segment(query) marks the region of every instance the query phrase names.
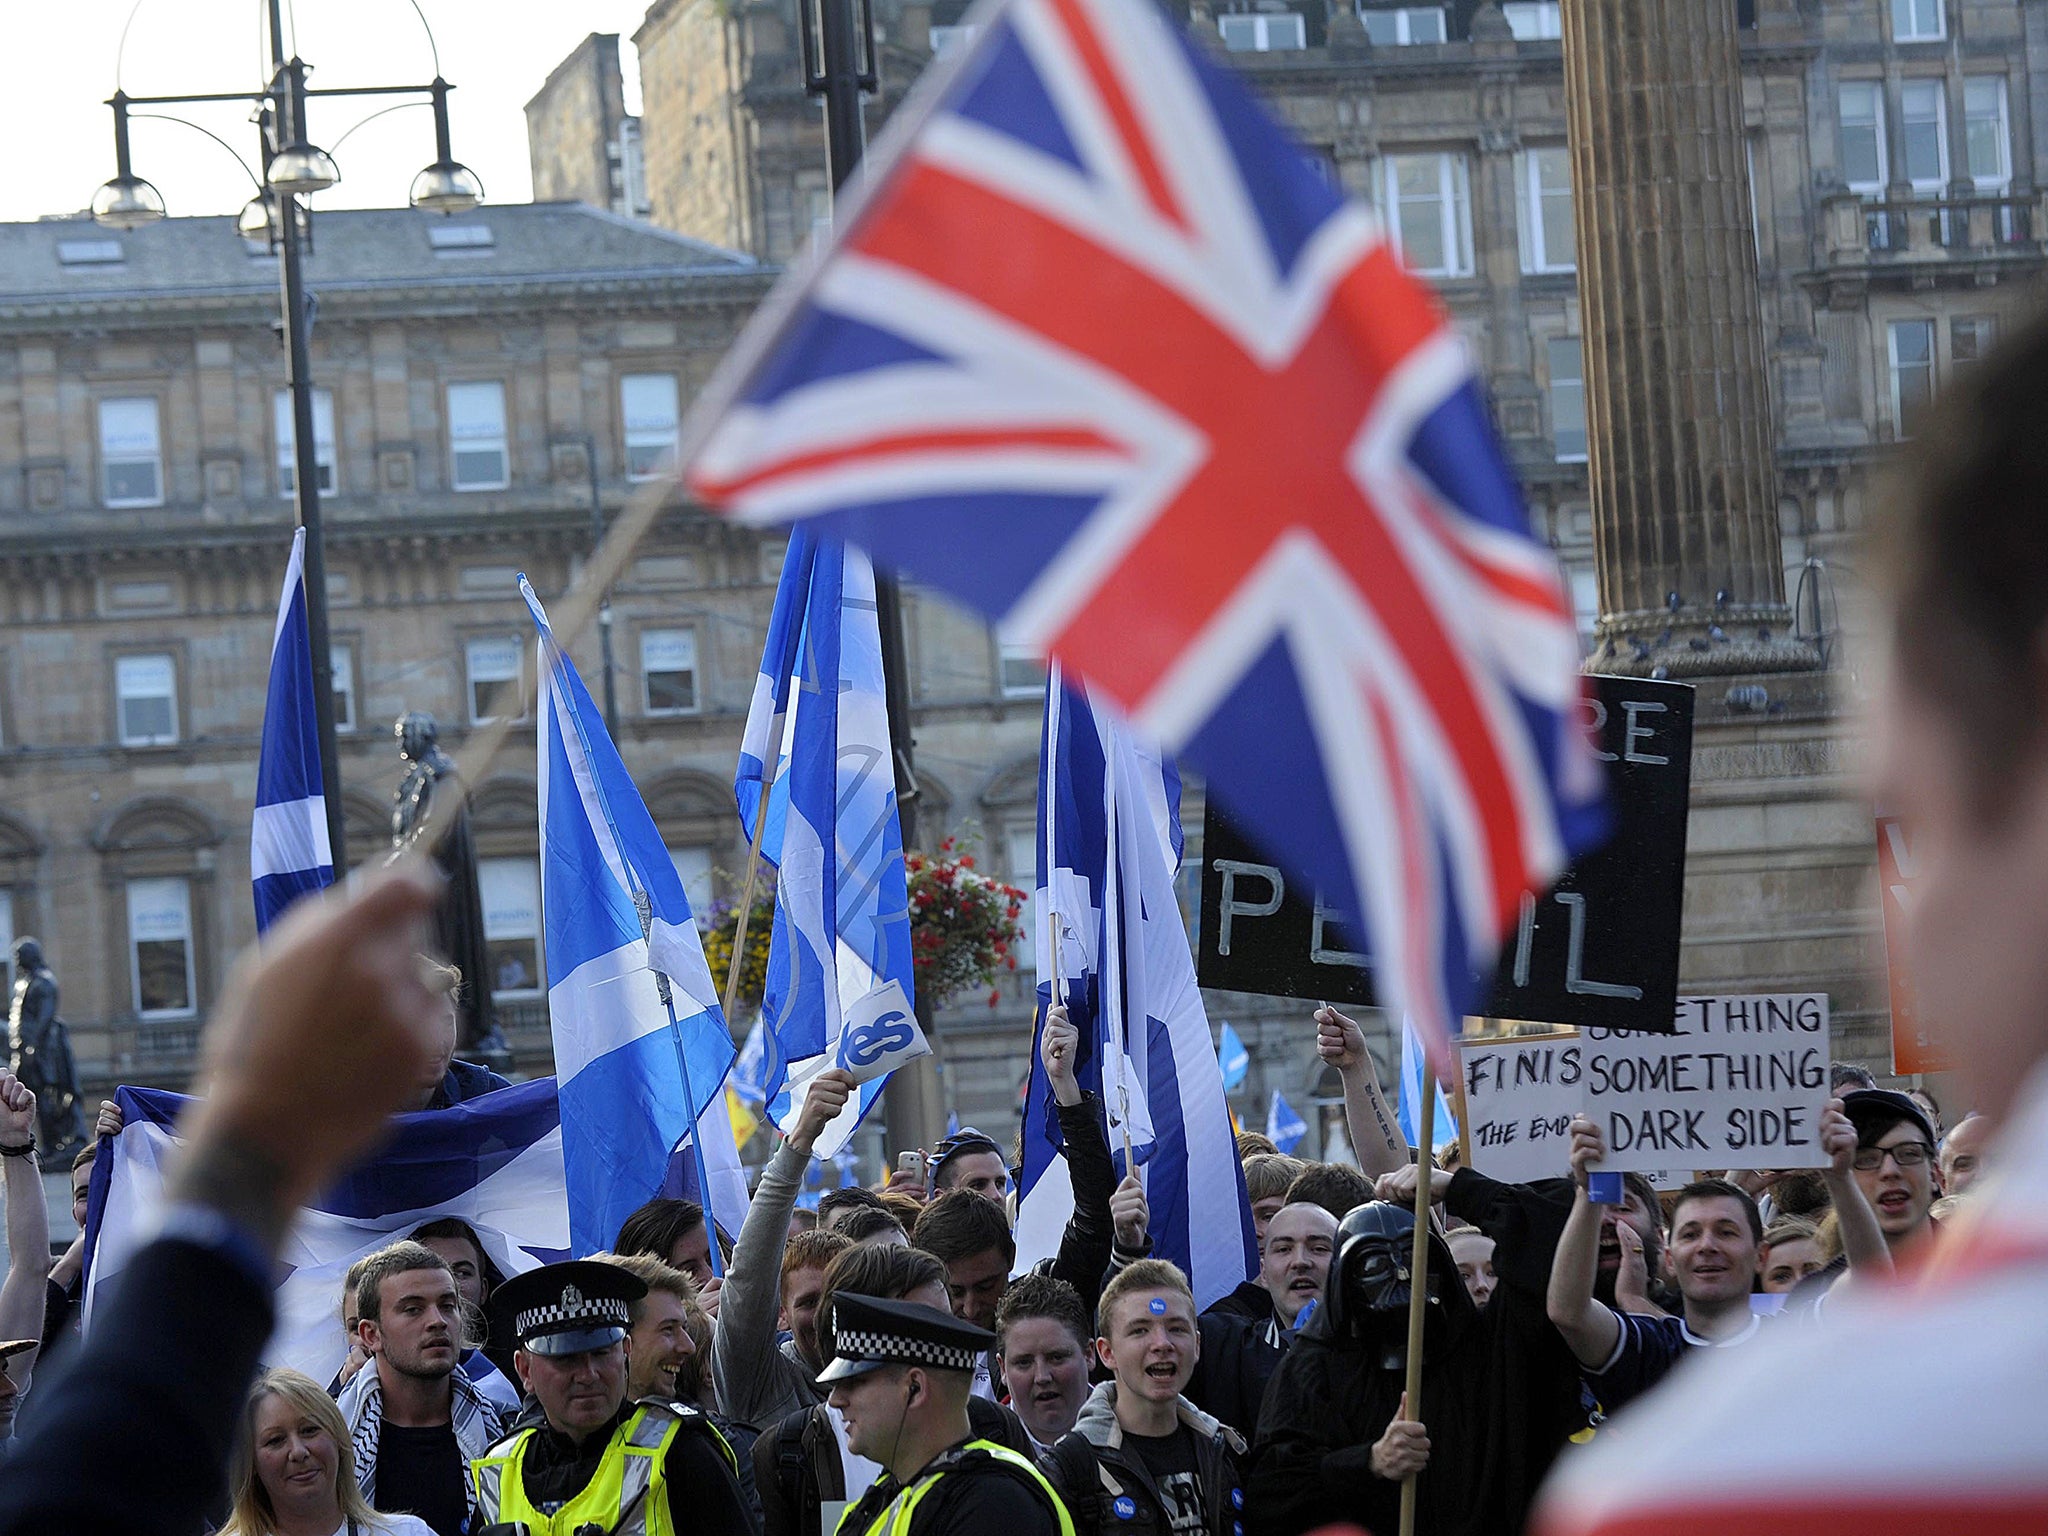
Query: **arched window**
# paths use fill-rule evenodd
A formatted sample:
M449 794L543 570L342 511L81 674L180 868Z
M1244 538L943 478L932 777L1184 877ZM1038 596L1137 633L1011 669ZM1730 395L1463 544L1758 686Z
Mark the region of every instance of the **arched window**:
M95 833L114 944L103 996L116 1002L111 1015L139 1025L133 1047L138 1058L161 1065L184 1063L196 1045L197 1024L218 983L216 948L220 939L215 876L224 829L199 805L176 797L142 797L116 810Z
M12 949L16 938L40 933L43 919L37 904L37 875L44 846L27 825L0 810L0 997L10 996L13 979Z

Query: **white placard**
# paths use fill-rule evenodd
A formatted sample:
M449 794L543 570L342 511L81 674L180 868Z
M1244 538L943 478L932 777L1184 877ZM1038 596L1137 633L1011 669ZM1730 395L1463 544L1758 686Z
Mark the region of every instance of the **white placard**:
M849 1007L840 1038L838 1064L849 1072L857 1084L870 1081L932 1051L912 1015L911 1006L899 982L889 980L869 992Z
M1628 1171L1820 1167L1827 1163L1818 1141L1818 1122L1829 1094L1828 999L1824 993L1680 998L1674 1035L1584 1029L1577 1034L1465 1045L1461 1050L1466 1131L1474 1167L1492 1177L1518 1182L1567 1174L1570 1118L1583 1111L1598 1120L1610 1149L1603 1170Z

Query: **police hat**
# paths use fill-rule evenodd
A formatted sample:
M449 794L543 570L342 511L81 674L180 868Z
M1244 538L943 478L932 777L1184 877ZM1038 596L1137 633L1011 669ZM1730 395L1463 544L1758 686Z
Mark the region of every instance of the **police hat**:
M842 1293L832 1299L832 1332L836 1356L817 1378L822 1384L851 1379L892 1363L972 1373L979 1359L995 1342L994 1334L921 1303Z
M599 1261L577 1260L545 1265L504 1280L491 1297L492 1308L508 1321L521 1347L529 1353L560 1356L607 1348L624 1338L629 1328L631 1303L645 1296L647 1287L637 1276L614 1264Z

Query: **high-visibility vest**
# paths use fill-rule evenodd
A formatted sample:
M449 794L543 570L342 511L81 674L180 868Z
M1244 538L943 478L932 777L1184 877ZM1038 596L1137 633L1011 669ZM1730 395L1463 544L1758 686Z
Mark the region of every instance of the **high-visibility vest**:
M523 1526L530 1536L572 1536L578 1528L593 1524L614 1536L675 1536L666 1487L666 1456L685 1419L671 1408L643 1403L617 1428L587 1485L551 1516L540 1511L526 1496L522 1461L536 1431L532 1427L502 1441L471 1464L482 1524L503 1523Z
M1001 1445L978 1439L969 1441L942 1459L946 1464L934 1467L898 1492L863 1532L850 1528L848 1522L858 1506L846 1510L834 1536L908 1536L918 1503L946 1476L956 1470L961 1452L983 1452L991 1459L1015 1470L1038 1488L1057 1518L1060 1536L1076 1536L1073 1523L1062 1500L1031 1460Z

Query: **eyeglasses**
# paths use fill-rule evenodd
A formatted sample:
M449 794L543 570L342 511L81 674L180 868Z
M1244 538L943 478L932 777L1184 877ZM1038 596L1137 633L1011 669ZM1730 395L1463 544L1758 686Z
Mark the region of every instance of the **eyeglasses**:
M1874 1171L1881 1167L1888 1154L1901 1170L1924 1165L1933 1155L1933 1148L1924 1142L1910 1141L1888 1147L1860 1146L1853 1155L1852 1166L1859 1171Z

